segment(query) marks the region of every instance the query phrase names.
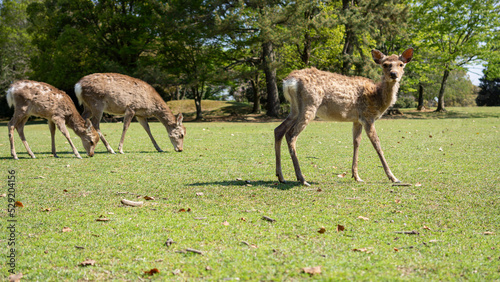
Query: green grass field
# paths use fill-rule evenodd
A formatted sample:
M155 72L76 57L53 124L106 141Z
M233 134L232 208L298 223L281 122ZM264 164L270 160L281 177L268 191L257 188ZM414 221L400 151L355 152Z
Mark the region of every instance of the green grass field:
M59 159L50 156L50 135L47 124L33 123L25 127L26 138L38 159L30 159L16 134L16 148L20 160L14 161L10 156L6 122L1 123L0 153L3 183L0 194L7 193L9 170L16 170L16 199L25 206L16 208L15 238L16 258L15 273L22 272L26 281L147 280L277 281L304 280L463 280L483 281L500 280L500 108L449 108L447 114L405 112L405 117L380 120L376 125L386 158L395 176L411 186L393 186L385 175L375 151L364 133L360 150L359 173L366 183L356 183L351 179L352 143L351 123L312 122L299 137L297 147L302 169L311 187L297 185L285 142L283 146L283 172L289 184L279 184L274 174L274 129L279 122L244 123L226 122L185 123L187 133L182 154L174 152L163 125L151 122L152 133L165 153L157 153L147 135L138 123L132 123L125 140L124 155L110 155L99 141L94 158L75 159L64 137L58 132L56 137ZM0 199L0 265L2 278L8 277L9 231L7 196ZM121 123L105 123L100 125L115 151L121 134ZM131 207L120 204L122 199L145 202L142 207ZM303 268L319 266L322 273L312 274L303 273ZM71 132L80 153L85 156L81 141ZM85 260L95 260L95 265L80 266ZM145 272L155 268L160 272L151 276ZM199 250L202 254L185 251L189 248ZM271 217L275 222L264 221L263 216ZM337 231L339 225L343 226L345 231ZM175 243L165 244L170 237ZM403 234L412 230L419 234ZM155 197L145 201L144 196Z

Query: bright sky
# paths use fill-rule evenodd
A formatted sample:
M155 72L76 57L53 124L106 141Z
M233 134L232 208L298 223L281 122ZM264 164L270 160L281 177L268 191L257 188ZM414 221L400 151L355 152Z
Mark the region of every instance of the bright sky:
M474 85L479 86L480 82L479 80L483 75L482 71L483 71L484 68L483 65L479 64L475 65L471 65L467 66L468 70L468 74L471 80Z

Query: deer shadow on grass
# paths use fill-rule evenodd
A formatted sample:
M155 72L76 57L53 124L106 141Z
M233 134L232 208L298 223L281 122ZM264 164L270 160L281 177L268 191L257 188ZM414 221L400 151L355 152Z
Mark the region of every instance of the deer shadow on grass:
M213 185L226 186L236 186L257 187L264 187L271 188L279 190L289 190L298 186L303 186L298 182L292 181L284 183L280 183L277 181L252 181L248 182L243 180L229 180L225 181L203 182L199 182L188 184L188 186L209 186Z

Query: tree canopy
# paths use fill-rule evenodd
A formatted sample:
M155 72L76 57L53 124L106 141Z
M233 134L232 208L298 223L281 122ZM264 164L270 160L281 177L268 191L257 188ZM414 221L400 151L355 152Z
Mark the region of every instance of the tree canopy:
M438 110L444 109L444 95L452 105L460 98L456 91L446 91L447 80L455 84L466 83L459 89L473 89L465 73L465 66L471 62L498 57L499 5L495 0L476 1L472 0L390 0L326 0L303 1L275 0L218 0L214 1L192 0L104 0L3 0L0 7L0 96L1 108L5 108L4 91L13 80L26 78L49 83L72 94L74 84L85 75L98 72L117 72L140 78L151 84L166 100L187 97L195 100L198 120L202 118L201 100L227 96L254 102L254 112L260 112L261 103L269 116L281 115L280 102L284 101L280 88L282 79L292 70L311 66L348 75L361 75L377 80L381 73L371 59L370 49L378 49L387 54L398 53L409 47L415 47L415 58L408 66L400 91L405 96L422 96L422 100L431 101L439 97ZM488 63L489 73L494 72L494 63Z

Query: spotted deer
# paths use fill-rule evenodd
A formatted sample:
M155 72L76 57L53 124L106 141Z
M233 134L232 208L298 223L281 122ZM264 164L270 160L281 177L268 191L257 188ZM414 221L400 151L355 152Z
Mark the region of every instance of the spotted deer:
M15 160L19 159L15 151L14 140L14 129L16 129L27 151L31 158L35 157L26 140L24 133L24 126L30 116L35 116L47 119L51 135L52 147L52 153L54 157L57 157L55 145L55 133L56 125L66 138L73 150L75 157L82 159L70 137L67 127L71 128L81 139L88 156L92 157L94 154L94 150L99 138L98 134L89 120L84 120L78 112L72 100L65 92L45 83L27 80L22 80L12 84L8 90L6 96L9 107L14 107L14 114L8 125L11 154Z
M296 151L296 145L297 137L313 119L317 116L325 120L331 120L345 122L353 122L353 143L354 149L352 167L352 177L359 182L363 182L358 173L358 150L361 139L361 133L364 128L381 161L387 177L393 182L399 182L390 169L383 154L378 136L375 129L374 122L381 117L388 108L396 102L400 81L404 72L404 67L413 58L413 49L409 48L400 55L393 55L387 56L377 50L372 50L372 59L381 66L383 71L381 81L376 84L371 80L363 77L350 77L334 73L327 72L312 68L294 71L283 80L284 95L290 103L291 110L287 118L274 130L275 140L276 174L280 182L285 183L281 168L281 141L285 135L297 179L304 185L309 186L301 171Z
M154 146L158 152L163 152L157 144L151 133L147 119L149 117L155 117L166 127L170 140L174 147L175 151L180 152L183 150L183 140L186 133L186 130L182 123L183 119L182 113L178 113L177 117L173 115L170 109L154 88L144 81L125 75L113 73L96 73L83 77L75 86L75 92L79 102L84 107L83 118L90 117L92 122L109 153L115 153L101 132L100 127L100 122L104 112L111 114L120 115L124 115L122 134L118 148L119 152L123 154L123 145L126 132L134 116L135 116L149 136Z

